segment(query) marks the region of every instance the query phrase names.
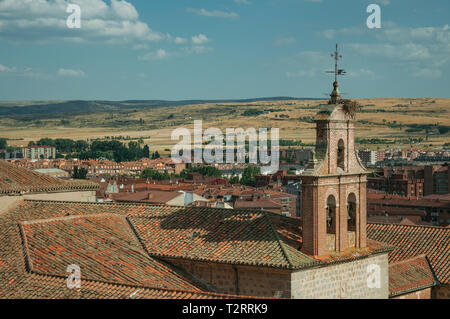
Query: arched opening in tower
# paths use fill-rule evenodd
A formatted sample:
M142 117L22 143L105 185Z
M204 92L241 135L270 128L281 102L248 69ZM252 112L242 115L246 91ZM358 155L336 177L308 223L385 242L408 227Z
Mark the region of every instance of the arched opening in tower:
M345 170L345 144L343 140L341 138L338 143L337 158L337 166L343 170Z

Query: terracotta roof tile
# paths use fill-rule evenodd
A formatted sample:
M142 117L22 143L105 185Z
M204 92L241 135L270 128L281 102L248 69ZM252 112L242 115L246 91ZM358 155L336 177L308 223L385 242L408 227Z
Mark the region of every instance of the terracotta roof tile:
M396 246L396 249L389 254L389 262L396 262L420 255L426 255L439 281L446 284L450 283L450 228L428 226L414 225L384 224L368 224L367 230L369 238Z
M389 266L389 288L390 296L392 297L411 292L420 290L431 287L435 285L435 281L433 273L428 261L425 255L421 255L399 262L391 263Z
M69 181L45 175L20 167L18 167L3 160L0 160L0 195L5 194L35 193L50 192L76 191L87 190L94 190L98 189L98 185L95 183L87 181Z

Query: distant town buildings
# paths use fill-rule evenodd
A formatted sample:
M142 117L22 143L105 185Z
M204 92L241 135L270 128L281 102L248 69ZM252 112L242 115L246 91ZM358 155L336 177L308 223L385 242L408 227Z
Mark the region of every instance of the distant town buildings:
M373 176L368 178L368 188L381 191L390 194L398 195L406 197L420 197L435 194L449 194L450 173L448 163L443 165L389 166L379 169L374 172Z
M39 159L55 159L56 157L56 148L51 146L28 146L26 147L22 147L22 152L23 158L28 159L34 160Z
M71 176L75 167L87 169L87 177L91 178L99 176L119 176L123 175L130 176L138 176L146 169L150 169L162 173L166 172L169 174L178 174L186 168L186 164L182 163L175 163L169 158L164 158L152 159L144 158L140 160L132 162L117 162L106 160L90 160L68 159L43 159L37 160L23 159L11 160L11 163L17 166L32 169L48 169L55 168L67 171Z
M306 169L299 177L282 171L270 176L259 177L260 187L230 185L222 178L203 178L192 172L187 178L162 181L134 177L145 167L164 171L181 169L167 160L155 162L145 160L129 163L66 160L16 161L17 166L0 159L0 298L238 298L242 297L354 299L419 298L449 298L449 227L377 223L367 224L367 204L372 194L386 201L373 209L373 214L409 210L412 216L418 211L432 222L449 217L443 198L395 195L386 196L386 191L373 189L367 193L367 176L370 172L362 165L356 153L354 139L355 111L350 102L341 99L336 80L329 104L323 105L316 117L316 148L307 163ZM92 181L64 180L30 171L20 165L40 169L87 167ZM381 177L391 180L419 180L426 189L425 171L406 169L383 173ZM76 289L67 289L67 265L79 265L82 275L81 286ZM436 167L427 172L434 183L443 179L444 171ZM297 197L301 195L301 218L297 218ZM115 203L90 202L94 198ZM432 189L440 191L444 186L439 185ZM126 171L129 178L118 175ZM376 268L374 281L371 270ZM407 208L405 202L414 203Z

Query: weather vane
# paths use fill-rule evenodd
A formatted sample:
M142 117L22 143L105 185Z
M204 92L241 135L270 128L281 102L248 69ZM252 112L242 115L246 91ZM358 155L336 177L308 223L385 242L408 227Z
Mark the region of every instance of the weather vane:
M326 73L331 73L335 75L335 82L337 82L337 76L340 75L345 75L346 73L346 71L342 69L338 69L338 61L343 58L341 57L343 56L338 53L338 44L336 44L336 51L330 55L333 57L335 61L335 70L333 71L326 71Z

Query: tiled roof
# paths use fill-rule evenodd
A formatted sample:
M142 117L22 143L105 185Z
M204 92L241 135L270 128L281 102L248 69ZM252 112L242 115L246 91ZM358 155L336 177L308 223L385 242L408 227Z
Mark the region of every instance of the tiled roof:
M245 298L245 296L236 296L211 292L210 288L182 270L148 254L136 235L127 218L131 215L139 216L145 213L150 205L93 204L79 203L31 201L24 201L12 212L8 212L0 217L0 298L163 298L167 299L184 298ZM67 265L79 265L81 272L81 288L68 289L67 284Z
M118 215L100 214L102 215L73 216L19 223L23 236L25 254L27 258L28 269L34 273L59 276L63 277L67 275L66 270L68 265L75 264L81 268L81 279L85 279L120 284L129 284L163 288L199 290L166 266L146 254L124 217Z
M211 262L288 269L296 269L328 263L343 262L363 257L373 253L389 251L390 247L370 240L368 249L333 254L322 260L316 259L299 251L301 244L300 220L265 212L257 212L193 207L185 208L132 203L127 204L115 203L108 204L42 201L25 200L12 211L0 216L0 297L15 298L53 297L58 298L119 298L128 296L139 290L135 297L150 298L200 297L205 298L227 297L207 293L214 288L200 282L189 274L170 265L169 261L178 258ZM78 264L81 269L82 285L81 291L69 290L65 284L67 265Z
M202 291L145 287L141 286L125 285L89 280L82 280L81 288L77 289L67 289L67 279L61 277L35 274L30 273L24 275L19 281L14 279L9 280L7 284L0 288L0 299L10 299L14 298L27 299L227 299L248 298L250 297L215 293Z
M182 195L182 193L174 191L170 192L171 191L144 191L146 192L123 193L113 194L112 196L115 201L122 202L144 202L154 204L165 204L170 201L177 197Z
M150 208L149 212L143 216L130 216L129 220L144 244L147 250L151 255L171 258L179 258L223 263L251 265L293 269L318 264L318 261L302 253L289 245L277 234L265 213L222 209L198 208L191 208L175 209L171 207L166 209L156 207Z
M258 212L197 207L174 207L132 203L127 204L117 203L108 204L32 201L25 201L24 204L15 209L14 216L18 220L46 219L70 215L115 214L125 216L148 253L155 257L180 258L195 260L202 260L211 262L262 266L289 269L297 269L326 262L337 262L357 258L371 253L390 250L389 246L369 241L369 248L331 256L327 260L321 261L302 253L299 249L301 245L301 237L300 220L284 217L268 212Z
M96 183L85 181L68 181L46 175L40 174L24 168L18 167L3 160L0 160L0 195L5 194L35 193L50 192L78 191L87 190L95 190L99 187Z
M389 262L395 262L400 261L420 255L426 255L429 260L433 270L441 283L450 284L450 229L442 227L423 226L415 225L381 224L368 224L367 229L368 238L383 242L398 247L389 254Z
M389 292L391 297L392 297L428 288L435 285L434 275L425 255L421 255L399 262L391 263L389 266Z

